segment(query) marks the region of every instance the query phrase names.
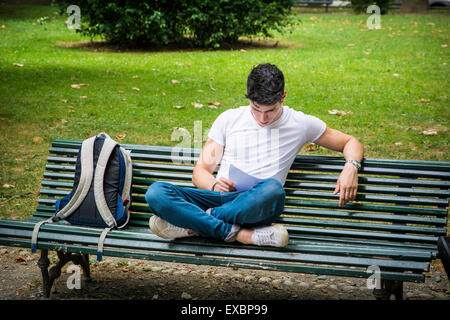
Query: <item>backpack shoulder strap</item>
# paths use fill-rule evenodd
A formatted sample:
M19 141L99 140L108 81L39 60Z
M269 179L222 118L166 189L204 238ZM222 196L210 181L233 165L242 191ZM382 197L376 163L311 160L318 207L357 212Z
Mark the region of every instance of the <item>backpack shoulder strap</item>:
M120 151L121 150L125 160L125 165L126 169L125 174L124 184L121 196L123 200L127 200L126 199L130 200L131 196L132 174L132 162L130 154L132 152L129 150L127 150L122 147L120 147ZM127 215L127 219L125 223L120 227L117 228L122 228L127 225L128 221L129 221L130 215L128 208L129 208L131 202L129 200L125 206L125 214Z
M56 214L56 220L60 220L65 219L71 215L79 206L84 200L90 188L93 176L94 169L93 166L93 157L94 143L96 138L95 136L85 140L82 144L80 157L81 167L81 171L79 183L72 197L67 205Z
M38 232L43 224L55 222L66 218L72 214L84 200L90 188L93 175L93 151L95 139L95 136L83 141L80 154L81 170L80 178L78 186L68 204L53 217L36 223L33 229L31 243L31 249L32 253L35 253L37 249Z
M104 193L103 182L105 172L107 164L111 154L116 146L118 145L117 142L110 138L107 134L102 132L100 135L106 137L96 165L94 179L94 196L96 205L99 212L106 225L111 228L116 227L117 224L107 204Z

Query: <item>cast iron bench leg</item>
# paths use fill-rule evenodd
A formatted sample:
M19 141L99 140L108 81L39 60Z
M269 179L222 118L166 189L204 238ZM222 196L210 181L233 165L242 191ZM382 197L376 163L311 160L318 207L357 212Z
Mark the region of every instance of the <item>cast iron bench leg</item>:
M37 263L37 264L41 270L43 282L43 299L48 299L50 294L50 290L51 286L49 286L49 278L48 267L50 264L50 262L48 258L48 250L42 248L40 258Z
M394 294L396 300L403 300L403 283L402 281L394 280L381 280L381 289L373 289L373 293L376 299L379 300L390 300L391 295Z
M91 281L90 273L89 258L88 254L74 254L67 252L57 251L57 253L59 260L56 265L48 269L50 262L48 258L48 249L42 249L40 258L37 264L41 270L43 281L43 299L49 299L51 290L54 280L58 278L61 274L61 269L67 262L72 261L73 263L81 266L83 270L85 279L88 281Z

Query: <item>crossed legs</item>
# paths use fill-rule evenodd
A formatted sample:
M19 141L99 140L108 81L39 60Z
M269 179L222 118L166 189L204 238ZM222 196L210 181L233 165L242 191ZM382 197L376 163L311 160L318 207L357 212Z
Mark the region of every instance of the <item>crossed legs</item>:
M200 236L211 237L227 241L235 241L252 244L253 227L269 225L279 217L283 211L285 200L285 192L280 182L272 177L261 181L247 191L233 192L220 192L191 188L180 187L167 182L155 182L148 189L145 196L147 202L152 212L157 216L175 226L192 230ZM210 214L204 212L211 207Z

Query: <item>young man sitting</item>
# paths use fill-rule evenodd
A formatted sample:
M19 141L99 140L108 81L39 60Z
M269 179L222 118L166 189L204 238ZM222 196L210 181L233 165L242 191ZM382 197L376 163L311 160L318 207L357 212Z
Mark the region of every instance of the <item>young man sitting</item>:
M250 72L247 82L247 95L250 105L227 110L214 121L193 172L192 181L197 188L180 187L167 182L155 182L147 189L146 200L154 215L149 222L151 230L157 235L164 238L176 238L194 235L217 238L227 242L236 241L246 244L281 247L286 246L289 241L288 231L280 224L271 225L283 212L285 201L285 192L283 188L289 169L299 151L305 143L311 142L333 150L342 152L346 162L337 182L334 194L340 193L339 206L355 199L358 182L358 172L363 155L363 147L357 139L341 132L327 127L322 120L282 105L286 96L283 73L274 65L266 63L257 66ZM254 185L243 188L230 179L230 170L237 170L258 179ZM220 168L215 178L212 174L220 162Z

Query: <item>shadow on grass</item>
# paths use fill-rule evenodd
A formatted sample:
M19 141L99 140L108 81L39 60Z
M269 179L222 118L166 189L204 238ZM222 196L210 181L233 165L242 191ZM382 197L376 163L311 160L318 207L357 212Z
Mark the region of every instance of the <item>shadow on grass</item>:
M177 52L181 51L186 52L211 51L255 50L268 49L280 49L296 47L301 47L302 45L298 43L281 42L277 40L270 40L263 38L256 38L254 39L241 39L234 43L225 43L220 46L220 48L203 48L192 46L189 42L181 43L172 43L165 45L150 45L142 47L127 47L111 43L105 40L94 40L72 41L57 41L55 45L61 48L78 49L89 51L100 52L136 53L161 52Z

